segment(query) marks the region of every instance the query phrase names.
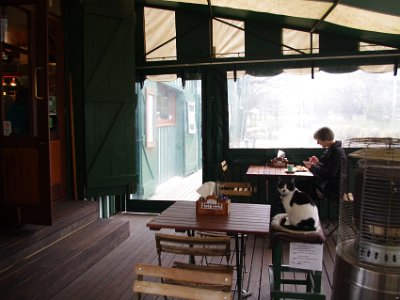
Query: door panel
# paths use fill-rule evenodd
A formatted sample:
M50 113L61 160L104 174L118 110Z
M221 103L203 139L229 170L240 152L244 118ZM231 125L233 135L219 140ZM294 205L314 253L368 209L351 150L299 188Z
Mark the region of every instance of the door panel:
M39 183L37 174L39 169L38 163L39 159L38 151L35 149L21 149L7 148L3 150L2 160L4 173L3 171L4 194L8 196L5 200L6 203L12 204L23 205L25 204L32 205L40 203L39 190ZM29 182L25 178L30 178Z
M49 153L48 91L47 0L38 0L29 5L7 5L10 1L5 1L5 11L8 25L5 29L5 39L1 43L1 49L3 54L1 62L1 76L15 76L17 83L14 87L2 85L1 95L2 99L0 107L0 162L1 166L0 193L0 222L19 224L27 223L42 224L52 224L51 214L50 173ZM17 110L16 115L23 116L24 127L19 126L20 121L16 121L11 117L10 110L22 100L26 102ZM16 13L19 17L15 17Z
M136 101L134 91L135 78L134 51L134 2L127 0L110 1L104 0L89 0L84 2L85 14L84 19L84 72L85 122L84 126L85 132L86 196L91 197L126 193L136 179L135 160L135 115Z
M50 150L51 172L51 188L52 200L55 201L61 199L65 197L64 192L64 183L63 174L62 170L64 170L63 165L63 159L60 155L61 151L61 140L52 140L50 143Z
M51 185L51 194L52 202L63 200L67 197L66 193L66 152L65 103L65 90L64 86L65 82L64 73L64 61L63 48L64 50L62 23L59 20L49 19L49 29L48 42L49 56L48 66L49 72L48 77L49 83L49 114L50 144Z

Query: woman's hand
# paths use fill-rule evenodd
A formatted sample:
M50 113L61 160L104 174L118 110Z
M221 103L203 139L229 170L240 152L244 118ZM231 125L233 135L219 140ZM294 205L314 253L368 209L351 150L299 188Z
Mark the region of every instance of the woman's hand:
M315 156L311 156L309 159L309 162L312 164L318 164L319 163L319 159Z
M307 167L309 170L312 166L312 163L309 161L303 161L303 162L306 168Z
M309 157L309 160L307 161L303 161L304 165L309 169L311 169L313 165L317 165L319 163L319 159L315 156Z

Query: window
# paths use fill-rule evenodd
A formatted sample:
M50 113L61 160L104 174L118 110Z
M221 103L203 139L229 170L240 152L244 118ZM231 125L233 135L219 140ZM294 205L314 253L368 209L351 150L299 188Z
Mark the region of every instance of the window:
M176 46L175 14L175 11L145 7L144 11L145 27L145 43L146 59L147 61L162 60L176 60L177 55Z
M176 122L175 118L176 114L176 94L174 89L165 84L160 83L159 86L157 100L156 111L157 121L157 125L160 126L174 125Z
M304 53L309 54L313 53L314 55L319 53L319 34L311 34L307 32L300 31L283 28L282 35L283 48L282 51L284 55L294 55ZM311 36L312 38L312 47L310 47L311 43Z
M400 81L399 76L393 76L393 72L385 73L370 73L360 70L351 73L333 74L321 71L316 73L312 80L310 74L302 75L295 75L285 72L273 77L254 77L247 75L236 80L228 80L229 116L230 123L229 128L230 148L312 148L316 146L315 142L312 136L316 129L323 126L328 126L333 129L338 140L343 140L354 137L391 137L400 138L398 123L400 119Z
M213 48L214 54L216 58L233 57L244 57L245 45L244 22L226 19L213 19Z
M366 51L379 51L392 50L396 50L396 48L389 47L375 44L367 43L363 42L359 42L359 51L363 52Z
M153 127L154 119L154 112L155 92L150 89L146 89L146 113L145 117L146 123L146 147L149 148L154 147L155 143L154 142L154 125Z

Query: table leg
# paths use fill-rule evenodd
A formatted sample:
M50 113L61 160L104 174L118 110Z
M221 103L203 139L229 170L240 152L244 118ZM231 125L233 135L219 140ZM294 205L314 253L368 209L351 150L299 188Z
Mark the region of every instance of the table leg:
M245 235L243 234L236 234L235 237L235 241L236 263L237 281L238 299L243 299L248 297L252 295L252 293L247 291L243 289L243 268L244 252L245 242L244 244Z

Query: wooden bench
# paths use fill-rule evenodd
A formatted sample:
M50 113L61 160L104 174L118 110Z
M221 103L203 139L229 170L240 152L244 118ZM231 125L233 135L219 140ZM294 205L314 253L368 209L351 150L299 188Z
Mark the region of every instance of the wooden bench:
M185 269L170 267L166 267L144 264L138 264L135 268L135 272L137 277L133 284L133 291L135 295L135 299L141 299L142 294L158 295L170 297L174 297L188 299L194 299L223 300L232 299L231 287L232 283L232 271L228 272L215 272L202 269ZM153 280L145 280L145 277L151 278ZM157 279L160 281L153 281Z

